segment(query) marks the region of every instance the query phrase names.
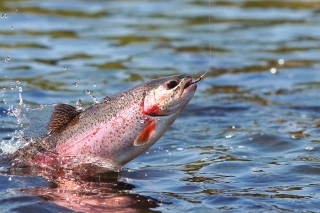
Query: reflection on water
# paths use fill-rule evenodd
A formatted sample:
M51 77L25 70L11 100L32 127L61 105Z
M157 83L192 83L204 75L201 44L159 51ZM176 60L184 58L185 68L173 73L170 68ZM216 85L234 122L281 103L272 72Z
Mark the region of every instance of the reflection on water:
M68 103L74 105L80 98L85 108L91 104L94 96L100 99L151 78L183 73L197 77L209 69L205 79L199 83L195 96L184 112L160 141L144 154L126 165L119 174L120 180L92 180L83 184L72 182L51 183L38 176L42 172L9 174L5 171L8 165L4 160L0 167L0 205L8 212L24 212L28 210L36 212L58 212L89 211L87 207L101 211L107 209L111 211L208 212L214 210L219 212L258 211L286 212L297 211L317 212L320 206L318 192L320 125L320 58L319 1L262 1L224 1L208 0L168 1L71 1L63 3L59 1L0 1L0 132L2 148L10 139L13 132L19 128L15 120L7 116L6 109L19 103L17 80L21 86L23 99L28 106L33 107L41 104ZM89 190L84 193L80 193L79 186ZM75 201L73 207L67 202L71 198ZM123 183L130 188L114 186Z
M160 200L137 194L133 192L135 186L129 183L126 183L122 181L117 181L118 173L99 174L94 177L90 177L85 179L81 179L75 174L70 179L58 178L46 186L42 183L41 187L37 186L29 187L23 186L28 176L40 175L46 178L46 171L25 169L13 169L6 173L3 173L3 177L7 175L11 182L13 177L21 175L20 180L19 189L11 189L10 191L13 195L8 199L2 199L0 202L3 206L8 206L8 211L26 211L23 209L32 209L32 211L48 211L52 210L55 212L59 211L66 212L72 212L71 209L75 210L78 212L129 212L144 211L150 208L155 208L164 203ZM37 207L43 200L49 203L42 208ZM19 202L19 206L9 205L13 202ZM54 206L51 204L53 201L56 205ZM9 180L3 179L4 183ZM40 183L44 181L37 179ZM31 197L30 195L33 195L37 197Z

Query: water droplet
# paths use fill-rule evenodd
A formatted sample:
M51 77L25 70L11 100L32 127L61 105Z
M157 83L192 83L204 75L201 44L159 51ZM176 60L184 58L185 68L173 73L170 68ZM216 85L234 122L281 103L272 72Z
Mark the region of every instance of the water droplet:
M271 68L270 71L272 74L276 74L277 73L277 69L275 68Z
M9 15L5 14L5 18L8 18L8 16Z
M89 90L85 90L86 95L87 94L90 94L92 92Z
M94 82L93 87L96 87L96 83L95 84Z
M79 86L78 85L77 82L74 82L73 85L75 87Z
M92 95L90 96L92 97L95 104L99 103L98 100L98 98Z
M11 60L10 56L8 56L5 58L5 62L7 62Z
M284 63L284 59L279 59L278 62L279 65L283 65Z
M78 109L82 109L82 104L81 99L78 99L76 103L76 108Z
M11 25L11 29L14 29L13 25L12 27Z
M63 70L66 70L66 66L65 67L64 65Z

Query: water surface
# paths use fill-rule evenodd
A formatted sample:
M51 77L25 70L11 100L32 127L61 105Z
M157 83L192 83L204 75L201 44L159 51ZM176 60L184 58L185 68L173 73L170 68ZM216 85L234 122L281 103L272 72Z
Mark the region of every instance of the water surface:
M0 1L0 117L0 135L3 149L7 147L13 132L19 128L15 119L7 116L7 109L19 103L19 86L24 101L29 107L55 103L68 103L74 105L79 98L85 107L93 103L92 95L102 100L104 96L110 95L149 79L178 74L186 74L197 77L209 69L206 79L200 82L194 98L169 131L148 151L131 162L118 174L112 175L117 181L108 176L89 180L82 185L84 190L80 190L67 181L59 186L42 178L39 173L28 173L21 171L14 174L5 173L9 162L2 162L0 180L0 205L5 212L106 212L182 212L317 212L319 208L320 140L320 17L318 1L262 1L224 1L208 0L134 1L22 1Z

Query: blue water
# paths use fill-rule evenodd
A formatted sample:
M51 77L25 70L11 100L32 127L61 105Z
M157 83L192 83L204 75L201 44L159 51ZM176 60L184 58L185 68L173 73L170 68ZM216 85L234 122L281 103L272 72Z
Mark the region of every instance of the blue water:
M0 166L0 204L2 212L231 212L319 212L320 138L320 23L319 3L315 1L262 1L177 0L165 1L13 1L0 1L0 126L1 148L15 147L14 141L10 142L13 133L20 128L15 119L7 116L6 109L19 104L19 87L21 87L23 100L31 108L41 104L64 103L75 105L80 98L85 108L94 102L92 95L99 99L150 79L177 74L187 74L196 78L209 69L205 79L199 83L196 94L184 111L164 136L145 153L124 166L120 173L102 175L85 181L54 182L46 180L39 171L21 171L7 172L10 162L3 160Z

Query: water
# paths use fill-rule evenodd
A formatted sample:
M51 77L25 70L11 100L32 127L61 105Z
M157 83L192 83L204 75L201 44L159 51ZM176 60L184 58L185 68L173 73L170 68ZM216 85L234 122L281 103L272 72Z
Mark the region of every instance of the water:
M169 131L147 152L126 165L122 172L85 181L80 189L74 185L74 179L57 185L42 178L37 171L29 173L18 171L14 174L7 174L8 162L3 161L0 167L0 205L4 212L112 212L291 212L317 212L319 208L320 140L320 30L319 25L320 17L318 1L225 1L211 0L210 5L207 0L169 1L132 1L0 1L0 8L0 81L0 136L4 142L10 139L12 133L20 128L14 119L6 116L5 108L20 103L15 81L20 81L24 101L30 107L61 102L76 105L79 99L84 107L131 86L149 79L176 74L188 74L198 78L209 67L209 71L204 80L200 82L194 98ZM113 179L119 177L118 182Z

